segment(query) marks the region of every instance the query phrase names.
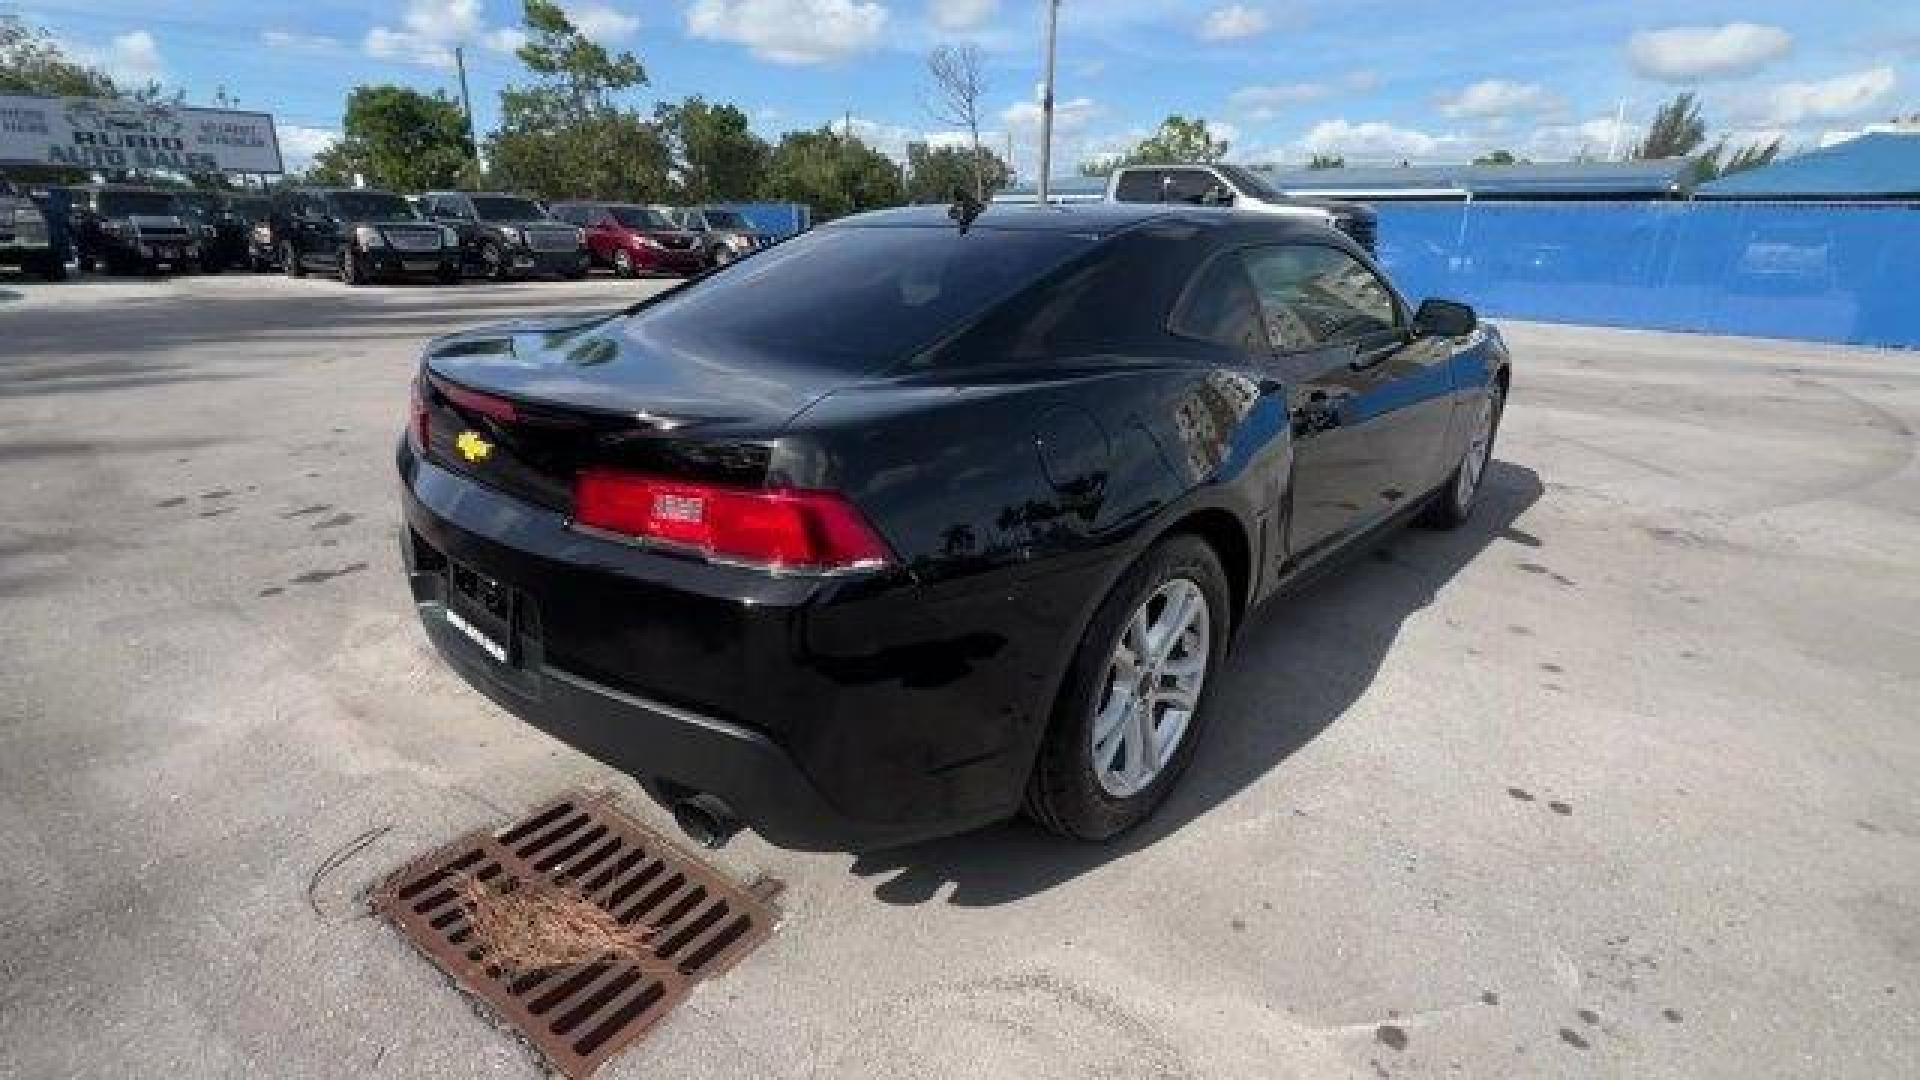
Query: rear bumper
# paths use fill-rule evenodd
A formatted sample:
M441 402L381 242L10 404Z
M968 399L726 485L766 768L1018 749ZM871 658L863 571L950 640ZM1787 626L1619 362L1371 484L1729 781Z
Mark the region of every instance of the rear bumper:
M399 455L406 526L401 539L415 606L435 647L468 682L525 722L667 794L711 793L772 844L808 850L873 849L963 831L1016 813L1044 722L1044 707L1028 704L1035 654L972 634L955 637L941 619L948 606L912 594L836 599L830 587L789 579L726 583L723 571L578 535L555 512L512 498L418 457L403 440ZM519 597L508 664L494 660L448 619L448 557L507 583ZM957 602L968 613L1005 601L1003 592ZM675 687L677 694L644 689L645 680ZM726 701L704 702L699 686Z

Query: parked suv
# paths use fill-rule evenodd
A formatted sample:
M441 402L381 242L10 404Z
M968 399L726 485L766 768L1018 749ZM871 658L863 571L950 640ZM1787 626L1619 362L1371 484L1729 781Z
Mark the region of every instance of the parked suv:
M710 266L724 265L770 245L774 241L771 236L756 229L738 211L716 207L673 208L656 206L687 231L697 235Z
M348 188L284 189L274 196L271 230L285 274L299 278L315 268L337 273L345 284L357 286L379 277L426 273L442 284L457 284L461 277L458 239L452 230L420 219L403 197L386 191Z
M216 273L228 267L242 265L248 261L248 225L232 211L227 195L219 191L203 189L181 190L175 194L190 225L194 226L201 248L201 268L207 272Z
M50 281L63 280L66 275L66 251L56 236L48 218L34 202L4 179L0 177L0 264L15 264L24 272L36 274Z
M666 271L691 274L705 269L708 260L699 235L680 229L661 212L644 205L577 202L556 204L551 208L554 218L584 229L590 259L594 264L610 266L619 277L632 277L645 272Z
M163 264L177 270L199 265L201 254L199 230L190 222L174 191L115 185L95 185L72 190L72 231L82 272L90 272L97 268L113 273L150 271Z
M420 200L424 214L458 233L465 264L495 281L541 273L579 279L588 273L589 257L582 229L550 217L538 203L525 197L499 193L427 192Z
M1294 198L1274 188L1256 173L1226 163L1164 166L1132 166L1116 169L1109 178L1106 200L1114 203L1183 203L1195 205L1230 206L1240 210L1296 218L1318 220L1347 234L1370 253L1374 253L1378 219L1371 208L1356 203Z

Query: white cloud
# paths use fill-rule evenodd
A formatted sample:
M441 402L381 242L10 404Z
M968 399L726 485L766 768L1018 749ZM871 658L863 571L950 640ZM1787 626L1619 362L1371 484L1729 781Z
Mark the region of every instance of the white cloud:
M622 41L633 36L640 26L639 18L621 11L610 4L597 0L581 1L561 4L569 20L584 36L599 42L606 43Z
M500 27L488 32L482 40L484 46L494 51L504 53L514 53L527 43L527 34L519 27Z
M1197 32L1201 39L1213 42L1245 39L1265 33L1272 27L1272 20L1265 11L1242 4L1234 4L1211 11L1204 19Z
M1287 84L1264 86L1249 86L1235 90L1229 97L1229 107L1256 120L1269 120L1289 107L1326 98L1333 92L1333 87L1327 83L1301 82Z
M1641 138L1644 130L1641 125L1620 120L1611 115L1596 116L1581 123L1544 125L1534 130L1522 146L1515 148L1522 156L1538 160L1568 160L1581 157L1605 160L1611 152L1617 156L1626 155Z
M695 0L686 15L687 33L696 38L734 42L748 47L755 56L781 64L808 64L839 60L871 49L878 44L889 18L889 10L880 3L861 0Z
M1861 116L1881 106L1893 94L1898 82L1895 70L1888 65L1822 81L1790 82L1774 87L1767 95L1768 112L1764 121L1771 126L1792 127L1810 120L1846 119Z
M270 48L304 53L327 54L339 51L343 44L339 39L331 36L268 29L261 32L260 39L262 44Z
M1067 99L1056 99L1053 131L1052 170L1055 176L1070 174L1080 162L1112 151L1118 139L1125 139L1120 149L1128 148L1146 135L1145 131L1096 139L1090 136L1091 127L1104 115L1104 109L1090 97L1081 96ZM1015 157L1024 174L1030 176L1037 167L1039 130L1041 125L1041 87L1036 86L1033 99L1012 103L1001 112L1001 120L1006 130L1012 133Z
M138 87L149 82L164 82L167 76L167 66L154 37L144 29L115 35L104 48L70 41L59 43L65 52L83 64L104 69L108 75L124 88Z
M1361 93L1373 90L1378 84L1378 76L1374 71L1362 69L1349 72L1333 82L1300 82L1272 85L1256 85L1239 88L1229 95L1229 108L1255 121L1267 121L1291 107L1328 98L1342 91Z
M1746 75L1784 56L1792 47L1792 35L1778 27L1739 21L1717 26L1683 26L1635 33L1629 40L1627 51L1632 67L1644 77L1668 82L1687 83Z
M933 22L941 29L950 31L969 30L982 25L996 13L1000 0L931 0L929 7Z
M1555 107L1555 99L1541 85L1497 79L1490 79L1474 83L1455 93L1440 95L1439 104L1441 112L1448 117L1494 120L1543 111Z
M340 133L336 130L318 127L281 124L276 124L276 132L285 168L289 171L301 171L308 167L316 156L329 145L338 140Z
M397 29L378 24L369 30L364 40L364 50L374 57L438 68L452 67L454 63L453 48L459 42L488 39L479 0L408 0L402 15L402 26Z
M1371 121L1352 124L1343 118L1318 123L1297 142L1297 149L1303 157L1318 154L1331 154L1355 160L1397 160L1432 157L1448 145L1449 140L1416 129L1402 128L1385 122Z

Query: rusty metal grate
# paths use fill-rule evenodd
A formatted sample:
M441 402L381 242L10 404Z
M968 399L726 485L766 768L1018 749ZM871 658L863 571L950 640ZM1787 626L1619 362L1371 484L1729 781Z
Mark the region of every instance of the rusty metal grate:
M617 809L611 794L569 792L498 833L474 833L399 870L376 892L373 905L434 963L514 1026L564 1075L581 1079L646 1032L686 997L695 982L721 974L768 937L778 918L771 902L781 886L768 878L748 888L729 880ZM601 909L624 927L649 927L650 962L635 962L612 952L584 962L519 972L494 962L475 934L464 892L471 881L502 891L542 882Z

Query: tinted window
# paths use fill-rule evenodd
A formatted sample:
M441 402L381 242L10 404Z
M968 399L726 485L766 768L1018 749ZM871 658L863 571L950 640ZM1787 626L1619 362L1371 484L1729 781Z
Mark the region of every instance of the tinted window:
M697 284L681 288L633 316L629 333L672 349L719 354L754 349L805 356L811 361L851 371L869 371L896 365L1090 246L1090 239L1061 232L1013 232L978 227L964 234L953 228L830 228L817 230L763 252Z
M1174 320L1173 328L1177 333L1210 341L1249 353L1268 352L1268 341L1262 326L1260 305L1241 258L1230 254L1211 261L1199 274L1186 293L1184 304Z
M175 196L186 210L199 217L214 215L221 211L221 201L218 195L204 191L187 191L178 193Z
M1242 193L1264 201L1283 201L1286 197L1259 175L1239 166L1222 164L1215 167Z
M397 221L412 220L417 217L411 205L403 198L392 193L376 191L341 191L328 194L327 199L335 216L351 221Z
M1220 184L1218 179L1209 171L1194 169L1168 170L1164 201L1193 204L1200 204L1204 202L1208 193Z
M536 220L546 216L534 202L526 199L510 197L474 197L471 201L480 220L497 221Z
M98 211L102 216L113 217L130 215L173 216L181 213L181 209L173 194L166 192L132 191L107 191L100 194L98 200Z
M230 203L232 211L243 216L254 217L264 216L269 210L270 206L269 200L263 196L240 196L231 198Z
M1383 283L1373 272L1342 250L1316 245L1294 245L1253 249L1245 254L1247 269L1261 304L1263 318L1275 349L1292 351L1364 337L1397 326L1395 304Z
M748 230L752 227L739 213L727 210L708 210L703 212L709 228L715 229L738 230Z
M675 228L674 224L656 210L641 206L618 206L609 208L609 213L617 223L631 229L644 229L663 230Z
M1121 202L1154 203L1162 201L1161 175L1159 171L1148 169L1137 169L1123 172L1116 186L1115 199Z
M593 208L576 205L560 205L552 208L551 216L560 221L580 226L587 226L593 217Z

